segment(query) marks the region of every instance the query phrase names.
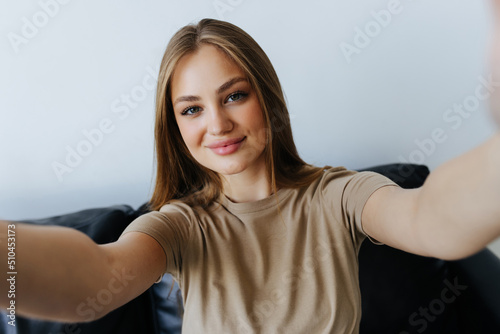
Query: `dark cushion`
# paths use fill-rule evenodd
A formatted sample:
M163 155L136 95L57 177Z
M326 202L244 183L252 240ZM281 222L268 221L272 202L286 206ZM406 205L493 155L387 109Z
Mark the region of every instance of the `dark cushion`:
M459 317L459 325L462 333L500 333L500 259L493 253L490 250L486 249L476 254L461 260L448 262L448 266L450 271L450 277L458 277L461 284L467 287L462 293L457 301L457 305L460 315L467 315Z

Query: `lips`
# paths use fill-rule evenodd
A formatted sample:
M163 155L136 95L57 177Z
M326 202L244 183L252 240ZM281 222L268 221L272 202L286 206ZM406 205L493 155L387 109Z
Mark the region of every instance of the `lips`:
M231 154L235 152L239 149L246 137L242 137L240 138L236 138L218 141L206 146L211 149L215 154L220 155L222 156Z
M207 147L212 149L224 147L232 145L239 143L245 139L245 137L241 137L239 138L234 138L225 140L217 141L208 145L207 146Z

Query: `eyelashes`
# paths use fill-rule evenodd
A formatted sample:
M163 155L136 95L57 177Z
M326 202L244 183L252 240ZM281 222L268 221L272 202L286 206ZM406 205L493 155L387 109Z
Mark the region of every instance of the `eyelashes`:
M240 100L245 98L248 94L244 92L240 91L238 91L233 93L227 97L226 101L231 102L239 101ZM240 98L238 98L234 99L235 96ZM231 99L233 101L228 101Z
M190 111L196 110L197 112L202 108L194 106L193 107L189 107L185 109L180 113L183 116L187 116L185 115L190 116L196 114L194 113L190 113Z
M245 99L248 95L248 93L241 91L236 91L227 96L227 97L224 101L224 103L231 103L238 102ZM193 116L200 112L201 108L198 106L190 106L182 110L180 114L183 116Z

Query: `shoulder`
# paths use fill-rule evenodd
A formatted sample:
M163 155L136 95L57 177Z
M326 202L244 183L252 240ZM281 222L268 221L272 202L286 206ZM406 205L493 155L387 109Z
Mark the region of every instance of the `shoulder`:
M193 224L196 220L197 214L193 208L179 200L174 200L164 205L158 210L150 211L143 214L138 217L127 227L126 231L135 230L147 230L171 228L169 229L186 228Z
M364 171L360 172L346 169L345 167L334 167L326 169L319 181L317 187L321 194L325 199L340 203L352 202L351 203L357 202L362 206L374 191L382 187L389 185L395 185L395 183L386 177L378 173L369 171Z
M323 181L338 181L350 178L354 175L358 174L358 172L353 170L350 170L342 166L336 167L332 167L326 166L324 170L324 172L321 178L319 178Z
M174 214L178 214L191 215L194 211L193 207L187 204L180 200L171 200L171 201L165 204L157 211L158 213L163 215Z
M159 209L156 214L172 221L176 221L177 222L181 221L188 222L191 224L196 223L200 221L200 217L211 217L212 215L220 206L217 202L212 202L209 206L205 207L198 205L191 205L186 203L181 200L172 200L164 205Z
M194 227L199 221L199 211L203 209L197 207L193 207L179 200L173 200L166 204L156 211L151 211L144 214L135 219L125 230L122 234L134 231L146 233L158 240L164 248L173 242L172 237L177 241L189 239Z
M321 178L320 179L320 183L326 185L330 183L342 184L347 187L348 186L352 187L355 186L367 186L390 183L392 184L395 183L388 178L378 173L370 171L358 171L346 169L345 167L329 167L331 168L326 168Z

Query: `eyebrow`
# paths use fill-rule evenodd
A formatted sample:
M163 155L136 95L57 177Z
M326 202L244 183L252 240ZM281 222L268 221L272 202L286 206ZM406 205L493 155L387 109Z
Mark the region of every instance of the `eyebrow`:
M236 77L231 79L223 84L216 90L217 94L219 94L225 91L235 84L242 81L248 81L246 78L242 77ZM180 102L192 102L199 101L201 98L198 96L190 95L186 95L188 96L183 96L179 97L174 101L173 105L175 105Z

